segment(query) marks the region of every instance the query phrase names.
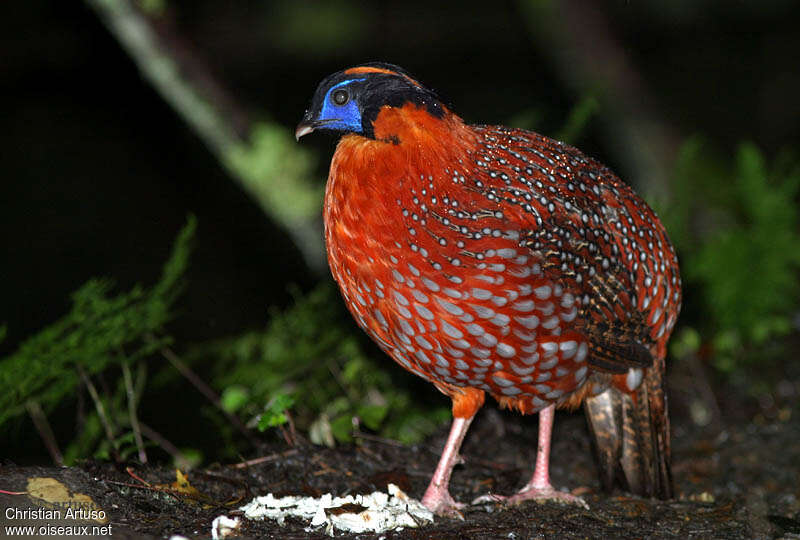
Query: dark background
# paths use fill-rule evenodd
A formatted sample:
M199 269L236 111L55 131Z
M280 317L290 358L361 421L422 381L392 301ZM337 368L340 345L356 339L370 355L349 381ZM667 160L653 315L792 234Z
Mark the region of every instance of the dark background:
M456 4L423 1L354 2L170 0L168 13L175 28L252 118L269 118L292 131L320 79L330 73L365 61L380 60L399 64L445 96L468 122L524 125L550 135L562 127L573 106L589 91L605 85L602 76L587 81L586 71L565 65L564 42L588 51L608 40L635 76L630 94L605 94L600 111L574 143L646 192L649 178L627 159L625 149L644 142L615 136L616 111L643 105L671 142L660 147L662 164L672 162L678 144L689 135L702 134L709 142L706 150L728 158L743 139L755 142L769 159L783 149L796 146L800 137L800 42L796 1L709 2L699 1L575 2L578 22L565 17L562 40L539 36L525 3L463 1ZM0 353L11 353L22 340L69 310L69 294L92 276L112 276L122 288L155 281L175 235L190 211L198 217L199 228L188 288L171 329L178 340L206 340L265 325L271 307L290 303L289 283L307 290L320 279L310 271L287 235L236 185L195 135L150 86L91 9L79 1L0 2L0 170L3 176L0 203L0 319L8 331ZM302 141L319 155L318 180L323 183L334 141L323 136ZM642 103L629 104L631 94Z

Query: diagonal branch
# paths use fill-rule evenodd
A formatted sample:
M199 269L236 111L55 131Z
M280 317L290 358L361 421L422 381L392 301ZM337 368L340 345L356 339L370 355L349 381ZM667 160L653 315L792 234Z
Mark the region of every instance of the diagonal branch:
M54 434L45 414L38 402L35 400L31 399L24 403L33 422L54 462L58 466L63 466L63 455L60 450Z
M115 442L114 429L108 416L102 401L96 388L82 366L79 363L76 368L95 405L99 419L105 431L106 436L110 446L110 451L117 463L121 463L122 461L117 449Z
M128 404L129 418L137 447L140 463L145 464L149 461L144 446L140 424L136 410L137 408L137 398L135 392L129 364L127 359L122 359L121 363Z
M231 424L234 427L252 444L256 446L258 441L237 416L227 411L221 404L220 396L187 365L181 359L177 354L168 347L161 348L161 353L175 368L182 375L202 394L221 411Z
M145 13L134 0L84 0L98 15L118 42L136 63L142 74L200 138L228 172L261 207L263 211L285 229L302 253L309 267L318 272L324 271L325 263L319 212L323 189L312 181L314 158L305 150L297 146L290 131L269 121L253 122L201 60L197 51L179 37L166 15Z

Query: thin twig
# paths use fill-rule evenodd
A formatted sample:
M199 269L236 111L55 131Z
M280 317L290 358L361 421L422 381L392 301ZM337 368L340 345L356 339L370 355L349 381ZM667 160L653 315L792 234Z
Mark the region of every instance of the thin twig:
M132 467L127 467L126 472L133 478L142 483L140 484L134 484L105 480L106 482L114 484L160 492L164 493L172 497L176 500L180 502L181 500L180 496L191 496L185 493L165 487L151 484L143 479L133 472ZM196 500L193 496L192 498Z
M28 400L26 403L26 408L28 412L54 463L58 466L63 466L63 456L58 446L55 436L44 412L38 402L34 400Z
M326 362L326 365L333 376L334 379L339 386L349 399L354 402L358 401L355 391L344 382L338 363L335 360L331 359Z
M295 446L294 442L291 438L291 436L289 432L283 425L279 425L278 427L281 434L285 442L290 446Z
M195 471L192 473L196 476L203 477L215 481L224 482L241 488L244 492L242 496L230 499L222 504L226 506L246 498L248 499L252 498L250 487L247 482L237 478L231 478L222 474L207 470L202 471Z
M354 437L372 441L400 448L405 448L408 446L396 440L386 438L356 430L351 433Z
M136 398L129 366L127 360L123 360L121 364L127 397L130 421L138 451L139 460L142 464L146 464L148 460L143 441L138 418L136 411L137 407Z
M188 366L179 358L177 354L168 347L163 347L160 352L163 356L205 397L216 406L221 407L220 400L220 396L208 385Z
M177 354L168 347L161 348L161 354L202 394L222 412L232 425L240 431L252 445L257 445L258 441L241 421L238 417L229 412L223 408L219 395L208 385L187 365L181 360ZM149 339L154 340L151 336Z
M110 484L116 485L133 488L150 490L157 491L156 489L148 485L136 484L129 482L125 482L117 481L109 479L103 479L102 482Z
M286 418L289 426L289 432L292 442L292 446L297 446L300 436L295 427L292 415L288 409L283 412Z
M280 453L278 453L265 456L230 465L231 468L240 469L248 468L254 465L275 461L289 457L298 453L299 449L291 449Z
M95 405L100 421L103 426L108 440L110 444L111 452L117 462L121 462L121 458L118 453L115 445L113 429L101 399L94 385L81 365L77 365L77 369L81 378L89 393Z
M126 471L129 475L143 484L149 487L151 487L150 483L143 479L134 472L133 473L133 468L129 466L130 467L126 467Z
M191 467L191 462L180 449L159 433L143 422L139 422L139 426L143 435L156 444L166 452L172 456L179 468L187 469Z
M288 445L293 447L298 445L298 435L295 429L293 419L289 410L285 408L282 413L286 419L286 423L288 424L288 430L283 424L277 425L284 439Z
M79 387L77 394L76 416L76 420L75 429L76 433L81 433L84 429L87 421L86 414L86 408L85 395L83 391Z
M387 462L376 452L372 450L366 445L360 445L357 447L357 451L366 454L375 462L383 466L388 466Z

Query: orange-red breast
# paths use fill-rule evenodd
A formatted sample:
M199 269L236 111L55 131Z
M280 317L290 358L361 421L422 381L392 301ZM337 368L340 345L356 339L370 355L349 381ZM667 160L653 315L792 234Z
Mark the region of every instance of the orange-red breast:
M670 497L672 490L669 463L669 427L663 381L666 344L679 312L681 289L677 260L665 231L652 209L608 168L573 147L529 131L497 126L467 125L432 92L399 67L374 62L335 73L322 81L296 132L297 138L317 129L342 133L331 164L324 204L325 235L330 267L347 305L360 326L400 365L430 382L452 399L454 422L442 456L422 502L438 514L458 515L460 506L448 493L449 477L468 426L489 392L501 405L528 414L539 412L539 443L535 471L529 483L507 500L552 499L583 503L579 499L553 489L548 478L549 447L554 407L575 407L583 402L597 446L603 484L609 488L617 477L634 493Z

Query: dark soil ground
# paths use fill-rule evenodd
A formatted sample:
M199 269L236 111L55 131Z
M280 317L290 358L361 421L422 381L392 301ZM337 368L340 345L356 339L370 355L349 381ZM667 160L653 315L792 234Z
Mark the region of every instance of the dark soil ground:
M440 518L425 527L381 534L335 535L341 538L437 538L441 539L482 538L800 538L800 414L790 406L765 417L745 399L728 397L711 407L711 423L699 428L690 418L696 393L673 392L674 470L677 499L664 502L601 492L583 414L557 413L551 462L551 479L557 488L567 487L584 497L590 508L530 503L511 508L476 507L465 510L464 521ZM265 448L261 462L245 468L221 465L189 473L189 482L205 497L200 501L155 489L153 485L173 483L176 472L167 466L134 467L133 473L151 485L144 485L123 468L105 463L89 463L80 468L64 469L0 466L0 490L25 491L28 477L47 476L59 479L74 491L87 494L110 514L114 537L210 536L211 522L219 514L241 515L237 508L259 494L343 495L385 489L388 481L398 485L412 496L420 499L435 465L446 435L445 427L424 444L408 447L377 438L361 439L358 444L330 449L313 446ZM485 492L510 493L522 486L530 475L536 448L536 418L523 418L486 407L476 420L462 450L466 463L455 470L450 487L455 499L468 501ZM304 523L289 520L283 528L270 521L244 521L240 534L254 538L326 538L322 533L306 533ZM25 495L0 495L0 507L30 505Z

